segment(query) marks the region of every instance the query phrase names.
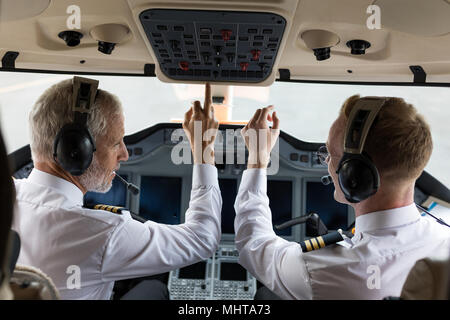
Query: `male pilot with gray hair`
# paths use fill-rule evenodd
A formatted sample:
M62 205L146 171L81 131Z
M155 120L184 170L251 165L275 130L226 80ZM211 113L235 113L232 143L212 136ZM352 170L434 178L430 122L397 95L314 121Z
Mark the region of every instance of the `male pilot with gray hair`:
M113 178L121 163L128 160L128 153L123 141L124 131L124 119L122 107L117 97L103 90L96 90L99 83L94 80L75 77L58 83L46 90L35 104L30 114L31 146L34 168L27 179L15 180L17 195L13 228L20 234L22 242L19 263L38 267L52 278L63 299L110 299L115 280L147 276L165 272L204 260L212 256L217 248L221 233L220 216L222 202L213 155L215 134L205 143L198 144L203 150L195 150L193 142L194 138L194 121L202 121L202 133L211 128L217 134L218 123L214 118L210 86L206 86L204 109L197 100L185 115L183 127L190 140L194 159L190 205L186 213L186 222L180 225L165 225L149 221L142 223L132 219L128 210L118 214L105 211L83 208L83 196L87 191L106 192L111 188ZM69 277L79 271L79 285ZM209 150L210 157L203 158L204 150ZM78 138L74 138L73 131L77 132ZM77 157L84 159L81 163Z
M429 126L413 106L398 98L360 97L356 95L346 100L338 117L331 127L325 149L319 154L326 165L335 187L335 201L353 206L356 216L354 236L342 243L325 246L323 238L306 244L319 250L304 252L299 244L277 237L273 230L269 202L266 193L267 185L266 170L270 153L279 134L279 120L274 112L270 114L272 107L258 109L253 117L242 131L249 151L249 158L254 160L244 172L235 204L236 214L235 222L236 244L239 254L239 262L270 290L283 299L381 299L388 296L399 296L409 271L417 260L430 255L441 246L447 246L450 233L448 228L431 219L422 217L414 204L414 185L431 156L432 142ZM265 130L268 143L249 143L247 130ZM273 128L269 128L267 121L273 121Z

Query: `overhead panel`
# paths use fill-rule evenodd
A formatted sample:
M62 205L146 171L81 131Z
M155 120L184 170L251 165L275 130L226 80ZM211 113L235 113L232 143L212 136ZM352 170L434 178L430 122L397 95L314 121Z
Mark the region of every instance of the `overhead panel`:
M285 19L277 14L253 12L211 11L189 10L152 9L143 11L140 15L140 20L161 70L167 77L175 80L196 81L219 81L230 82L234 81L254 83L264 81L271 73L275 62L286 25Z

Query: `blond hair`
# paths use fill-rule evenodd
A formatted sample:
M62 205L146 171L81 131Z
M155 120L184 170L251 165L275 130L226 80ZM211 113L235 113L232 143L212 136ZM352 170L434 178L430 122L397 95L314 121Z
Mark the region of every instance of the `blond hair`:
M431 155L433 146L431 132L429 126L422 115L421 116L412 105L405 102L402 98L390 97L383 106L370 130L365 143L364 150L371 158L378 170L381 177L388 178L393 178L399 180L408 180L417 179L420 175L428 162ZM360 98L358 94L347 99L341 108L340 115L344 116L345 122L347 122L350 112Z
M39 98L35 104L29 116L31 139L30 145L33 161L53 161L53 145L56 135L64 125L73 122L74 115L71 109L73 85L72 84L72 79L67 79L56 84L47 89ZM106 134L107 127L113 116L123 113L121 103L116 96L104 90L98 90L98 92L88 120L87 126L93 137L95 142L99 136Z

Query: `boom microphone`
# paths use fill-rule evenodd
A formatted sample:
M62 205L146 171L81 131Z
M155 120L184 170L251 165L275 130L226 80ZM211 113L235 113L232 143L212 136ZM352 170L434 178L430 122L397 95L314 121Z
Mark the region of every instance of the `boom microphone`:
M132 194L137 195L139 194L140 190L137 186L133 184L126 181L126 180L116 173L115 172L115 176L119 178L119 179L126 187Z

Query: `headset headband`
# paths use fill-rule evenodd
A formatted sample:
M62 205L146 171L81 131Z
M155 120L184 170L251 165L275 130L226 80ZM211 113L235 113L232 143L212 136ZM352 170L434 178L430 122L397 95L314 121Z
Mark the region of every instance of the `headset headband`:
M378 113L387 100L389 98L383 97L365 97L358 100L355 106L350 113L347 124L344 145L344 153L357 154L361 154L363 151L364 145L369 131Z

